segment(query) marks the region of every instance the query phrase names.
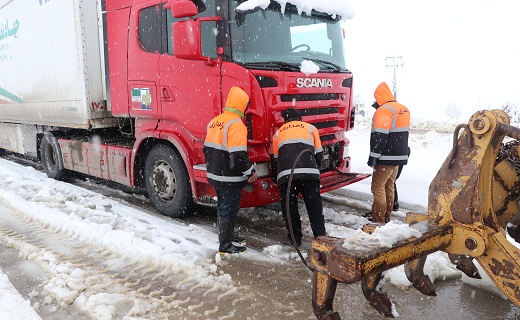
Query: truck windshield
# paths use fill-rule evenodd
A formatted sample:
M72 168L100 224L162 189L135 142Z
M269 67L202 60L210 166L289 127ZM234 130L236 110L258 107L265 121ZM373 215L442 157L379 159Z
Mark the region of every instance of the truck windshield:
M233 60L249 68L260 69L273 69L298 71L302 60L310 60L320 67L320 72L337 72L346 71L344 52L344 42L341 21L323 13L319 13L313 10L311 15L298 14L298 9L293 5L287 3L283 12L281 6L273 0L267 9L248 13L236 13L235 9L242 1L232 1L231 13L236 15L231 20L232 56Z

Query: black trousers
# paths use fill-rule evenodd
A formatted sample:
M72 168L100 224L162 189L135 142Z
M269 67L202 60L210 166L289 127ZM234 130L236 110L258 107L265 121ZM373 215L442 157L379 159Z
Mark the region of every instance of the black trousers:
M310 222L314 237L326 235L325 225L322 202L320 192L320 180L292 180L289 198L289 207L291 219L291 223L295 238L297 241L301 241L303 235L302 232L300 215L298 209L298 193L302 195L309 217ZM286 200L288 183L279 185L282 213L287 230L289 231L289 227L287 222L286 209Z
M394 208L398 208L399 207L398 196L398 195L396 183L395 181L394 183ZM399 165L398 170L398 171L396 178L396 182L401 173L404 166L405 165Z
M234 220L238 213L240 208L241 189L237 188L235 189L215 189L217 194L217 209L219 217L225 219L232 219Z

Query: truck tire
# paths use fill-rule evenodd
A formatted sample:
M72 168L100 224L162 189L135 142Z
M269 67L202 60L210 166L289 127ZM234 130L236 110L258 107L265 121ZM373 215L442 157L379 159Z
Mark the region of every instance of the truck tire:
M173 149L165 145L159 144L152 148L145 161L145 183L147 192L155 207L163 214L174 218L178 218L191 212L194 206L189 178L183 162Z
M40 152L42 164L46 174L50 178L58 180L62 180L66 179L68 175L66 169L64 169L63 160L60 147L58 141L55 136L50 133L45 133L41 141L40 148Z

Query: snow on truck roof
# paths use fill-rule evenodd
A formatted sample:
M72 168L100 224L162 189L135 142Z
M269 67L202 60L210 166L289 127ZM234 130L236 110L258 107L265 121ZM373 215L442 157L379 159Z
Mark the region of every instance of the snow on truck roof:
M286 1L282 0L274 0L282 6L282 13L287 2L296 6L300 15L304 12L310 14L312 10L314 10L327 13L334 17L338 15L344 20L353 18L355 12L352 5L347 0L290 0ZM238 10L247 11L257 8L266 9L272 0L247 0L237 7Z

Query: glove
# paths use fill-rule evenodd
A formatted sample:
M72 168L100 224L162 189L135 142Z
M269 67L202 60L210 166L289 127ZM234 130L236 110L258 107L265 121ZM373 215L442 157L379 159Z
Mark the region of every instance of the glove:
M254 175L249 176L248 181L248 183L253 183L257 181L258 177L256 173L252 174Z
M371 157L369 157L367 164L367 165L371 167L375 167L377 164L377 158Z

